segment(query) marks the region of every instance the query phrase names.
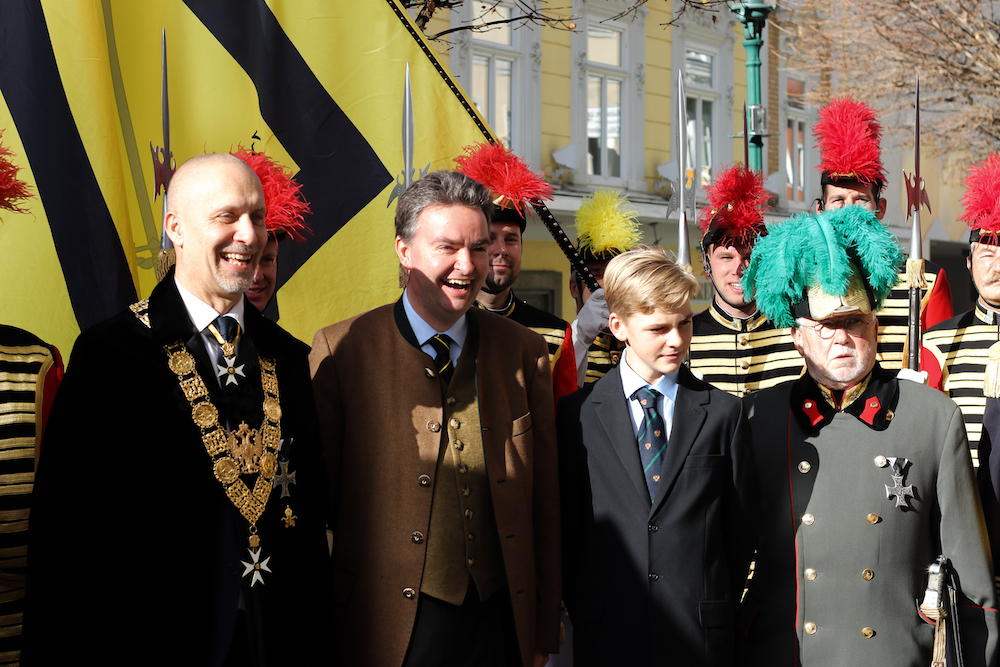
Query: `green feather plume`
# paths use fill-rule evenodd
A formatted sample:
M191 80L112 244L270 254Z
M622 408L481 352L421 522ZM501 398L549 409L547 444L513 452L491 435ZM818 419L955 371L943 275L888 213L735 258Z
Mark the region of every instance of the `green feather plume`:
M882 226L873 213L859 206L850 206L816 215L802 214L781 222L768 225L768 234L758 239L742 282L744 292L754 295L758 309L778 327L794 327L793 305L801 300L806 289L818 283L829 294L842 295L847 291L852 261L857 263L876 298L876 310L880 307L897 280L902 257L896 238Z

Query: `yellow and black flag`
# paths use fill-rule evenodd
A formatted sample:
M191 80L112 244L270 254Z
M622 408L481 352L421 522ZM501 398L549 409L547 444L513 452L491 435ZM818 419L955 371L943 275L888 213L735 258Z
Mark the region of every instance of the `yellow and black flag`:
M414 165L448 169L463 147L491 133L396 0L355 2L256 0L16 0L0 2L0 131L37 198L26 203L28 214L4 215L0 230L0 321L26 328L68 351L79 330L110 317L151 291L162 222L159 201L154 204L154 162L150 149L164 144L160 106L161 34L166 33L169 80L170 148L177 163L203 152L227 152L240 143L258 148L292 169L313 209L308 242L283 244L279 266L281 325L306 341L317 328L393 299L398 293L390 192L404 166L401 133L405 66L410 62L415 123Z

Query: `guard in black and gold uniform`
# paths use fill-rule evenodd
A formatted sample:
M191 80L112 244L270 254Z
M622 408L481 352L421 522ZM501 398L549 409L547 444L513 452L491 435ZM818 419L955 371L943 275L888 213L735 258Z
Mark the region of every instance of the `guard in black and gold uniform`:
M22 617L24 612L25 574L26 567L29 513L31 506L35 467L47 418L63 372L62 361L58 350L27 331L8 326L0 326L0 447L6 455L0 459L0 479L5 480L0 490L0 578L0 665L17 664L20 658Z
M822 198L815 201L816 212L857 204L875 212L877 219L882 220L886 210L886 200L881 195L887 178L880 157L881 126L874 110L864 103L847 97L835 99L819 111L820 120L814 125L814 133L821 151L821 176ZM904 367L909 316L909 291L905 270L899 274L899 282L886 299L878 313L878 360L885 370L897 371ZM934 263L925 260L924 277L925 287L921 287L921 329L925 330L953 316L953 309L950 288L944 271Z
M708 191L708 205L703 208L699 224L702 234L700 246L706 272L713 283L715 294L710 307L693 318L693 336L688 357L688 367L705 381L718 388L740 397L800 376L803 368L802 359L795 349L787 328L777 328L760 313L751 295L744 292L740 282L758 237L766 233L763 216L768 196L761 176L741 164L721 171Z
M327 601L328 553L325 536L325 472L308 370L307 347L265 319L243 298L266 242L264 194L258 178L244 162L228 154L194 157L179 168L171 181L164 227L176 249L176 266L148 297L125 312L80 334L53 409L40 460L31 516L23 662L39 665L78 664L90 653L102 664L304 665L327 659L322 641Z
M551 198L551 187L544 179L542 173L534 174L522 160L500 144L477 144L466 148L463 155L455 159L461 172L489 188L496 206L490 225L489 267L485 282L474 305L517 322L542 336L548 345L555 401L577 390L577 373L570 326L565 320L518 299L511 289L521 270L522 237L526 227L526 218L532 202Z
M629 208L627 199L618 191L597 190L592 197L584 199L576 215L579 254L601 287L605 269L611 259L641 242L642 237L635 211ZM574 270L569 283L570 292L576 302L578 315L572 326L578 385L593 384L619 363L625 346L607 331L609 314L604 298L603 287L593 295Z

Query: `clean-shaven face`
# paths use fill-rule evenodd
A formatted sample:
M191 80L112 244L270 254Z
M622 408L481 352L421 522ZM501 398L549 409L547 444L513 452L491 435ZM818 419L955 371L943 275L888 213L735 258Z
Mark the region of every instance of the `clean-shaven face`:
M693 332L693 313L689 300L676 310L657 309L649 313L635 313L624 318L612 313L609 319L609 326L614 336L628 345L628 351L625 358L630 368L651 385L664 375L678 370L686 356Z

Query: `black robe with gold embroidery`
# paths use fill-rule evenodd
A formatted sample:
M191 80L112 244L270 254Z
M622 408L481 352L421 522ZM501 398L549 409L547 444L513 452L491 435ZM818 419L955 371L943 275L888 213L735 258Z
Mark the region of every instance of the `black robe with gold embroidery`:
M307 364L307 347L247 306L237 364L245 364L245 375L232 401L223 401L211 362L183 304L171 273L149 297L148 327L129 311L84 332L77 341L47 429L37 477L30 529L24 664L52 665L96 661L106 664L220 664L227 654L249 658L248 664L287 665L318 664L326 601L325 476ZM251 587L243 562L252 562L248 547L248 524L231 503L217 479L188 402L168 364L164 345L185 340L223 422L261 427L263 410L258 354L276 363L281 410L281 448L277 457L296 478L283 498L280 484L271 490L266 509L257 523L262 559L270 557L263 583ZM286 527L286 507L295 523Z

